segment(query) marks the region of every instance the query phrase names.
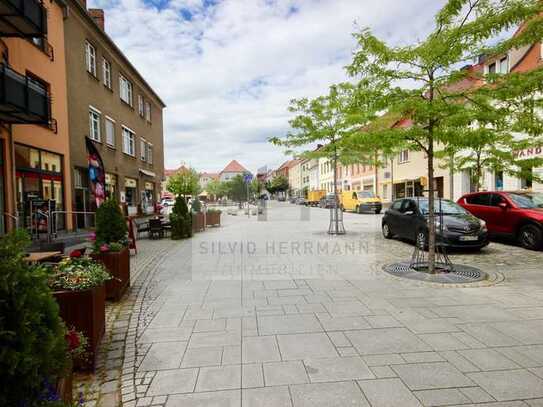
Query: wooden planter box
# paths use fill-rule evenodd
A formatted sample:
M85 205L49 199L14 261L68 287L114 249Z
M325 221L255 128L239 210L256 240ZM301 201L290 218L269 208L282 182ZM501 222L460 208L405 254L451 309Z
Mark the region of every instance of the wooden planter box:
M220 226L221 212L215 211L211 211L213 212L207 212L206 215L206 226Z
M55 291L53 294L59 306L59 313L68 328L74 327L77 330L82 332L88 338L88 351L89 357L86 363L75 366L76 369L85 370L94 370L97 349L105 331L105 285L82 291Z
M199 232L204 230L205 229L204 220L204 214L200 212L198 213L193 213L192 216L192 231L195 232Z
M102 263L113 278L107 281L106 282L106 298L118 302L130 285L130 268L129 249L126 248L119 252L95 253L91 255L93 259Z
M70 405L73 401L73 374L72 367L70 367L69 370L64 377L60 378L57 382L56 391L59 396L61 401L65 404Z

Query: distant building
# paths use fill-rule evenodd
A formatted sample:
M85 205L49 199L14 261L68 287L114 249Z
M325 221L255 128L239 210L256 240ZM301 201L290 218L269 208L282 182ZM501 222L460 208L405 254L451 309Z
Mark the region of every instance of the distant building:
M205 191L207 186L211 181L215 180L219 180L220 175L217 173L213 173L203 172L199 174L199 183L202 190L203 191Z
M219 181L227 181L233 178L238 175L242 175L242 176L246 173L251 173L236 160L232 160L219 174Z

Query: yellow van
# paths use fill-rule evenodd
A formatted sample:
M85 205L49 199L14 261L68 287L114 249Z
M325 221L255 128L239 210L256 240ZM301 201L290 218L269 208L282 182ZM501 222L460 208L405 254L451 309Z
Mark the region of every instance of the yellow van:
M382 209L382 200L371 191L342 191L340 198L340 202L342 210L347 211L352 211L357 213L368 212L372 212L376 214L380 213Z
M316 190L312 191L309 191L307 200L306 205L313 206L318 206L320 202L321 198L325 197L326 195L326 191L324 190Z

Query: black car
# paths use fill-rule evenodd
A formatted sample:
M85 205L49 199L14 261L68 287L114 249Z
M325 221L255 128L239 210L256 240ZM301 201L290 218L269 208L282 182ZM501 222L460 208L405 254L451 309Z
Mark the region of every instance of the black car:
M444 246L454 248L471 248L480 249L488 244L488 231L485 222L475 217L459 205L449 200L436 199L434 205L436 216L436 242ZM428 235L428 211L429 207L428 198L419 197L396 200L385 213L382 222L382 231L385 238L389 239L395 236L399 238L416 242L420 246L427 247Z
M324 197L320 199L319 204L320 207L322 208L326 208L326 209L335 207L336 202L336 198L334 194L332 193L333 194L328 194Z

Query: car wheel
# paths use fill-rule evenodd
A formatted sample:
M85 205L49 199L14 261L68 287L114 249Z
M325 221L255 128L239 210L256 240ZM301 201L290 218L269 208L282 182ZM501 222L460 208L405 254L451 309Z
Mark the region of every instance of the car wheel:
M543 245L543 232L540 228L535 225L524 225L520 230L518 236L518 240L522 247L531 250L536 250L540 249Z
M380 209L376 209L374 212L376 213L374 214L378 214L377 215L381 213L381 210Z
M342 212L345 212L345 209L343 205L341 205L340 208Z
M383 223L382 226L382 232L385 239L390 239L394 236L393 235L388 224L387 223Z
M355 213L361 214L360 206L356 206L355 209Z
M425 231L423 230L419 230L417 233L416 238L416 242L414 243L418 246L417 247L423 250L426 248L427 244L427 236Z

